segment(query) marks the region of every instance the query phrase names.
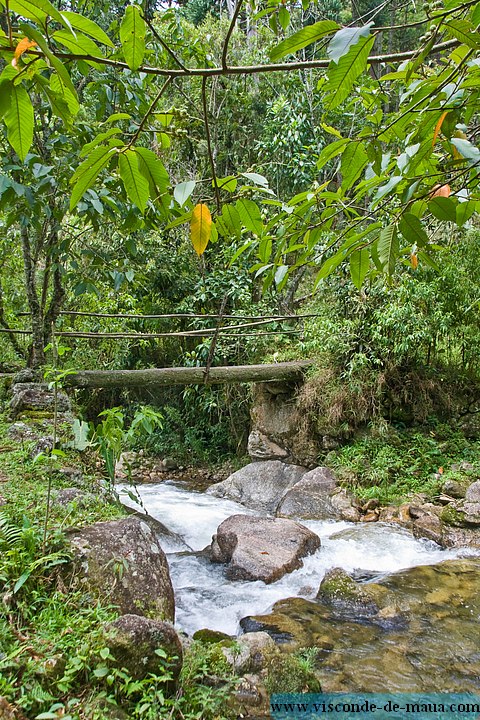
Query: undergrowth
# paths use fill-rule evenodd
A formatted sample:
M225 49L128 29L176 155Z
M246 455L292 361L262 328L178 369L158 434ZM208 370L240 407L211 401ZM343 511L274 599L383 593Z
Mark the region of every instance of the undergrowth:
M380 433L376 435L372 432L356 439L351 443L328 454L323 462L335 471L340 481L349 488L362 500L377 498L381 504L396 502L416 493L422 493L432 500L440 494L442 485L449 478L470 477L472 482L480 471L480 440L468 440L462 433L444 424L423 427L396 429L392 426L384 424Z
M0 591L2 601L0 612L0 697L16 711L15 717L31 720L48 720L61 717L65 720L173 720L218 720L230 717L227 701L234 685L231 670L217 650L195 642L185 654L183 667L177 684L172 683L172 659L159 649L158 671L138 681L122 667L121 658L114 658L106 645L104 626L118 617L118 609L96 600L86 591L70 591L61 567L70 560L63 532L69 526L78 526L121 517L126 512L113 497L103 492L94 475L77 476L75 483L88 500L71 502L65 507L53 502L48 522L48 534L43 536L49 478L54 492L73 485L71 475L62 472L60 460L77 468L81 465L80 457L71 451L63 458L35 457L35 440L8 436L8 419L0 417Z

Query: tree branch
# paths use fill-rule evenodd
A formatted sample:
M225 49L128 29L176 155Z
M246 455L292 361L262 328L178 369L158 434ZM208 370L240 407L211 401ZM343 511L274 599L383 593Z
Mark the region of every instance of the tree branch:
M243 0L238 0L237 5L233 14L227 34L224 42L222 54L222 67L225 72L228 68L227 61L228 46L232 35L240 12L243 4Z
M218 213L221 209L221 205L219 189L216 172L215 163L212 150L210 129L208 119L208 112L206 90L207 78L204 76L202 83L202 98L204 121L205 131L207 143L208 154L211 168L217 208Z

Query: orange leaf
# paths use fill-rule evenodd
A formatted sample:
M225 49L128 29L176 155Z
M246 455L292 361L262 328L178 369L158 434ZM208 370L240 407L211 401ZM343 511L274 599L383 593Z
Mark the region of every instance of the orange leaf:
M441 186L440 185L436 185L433 189L433 190L430 196L431 198L438 197L443 197L447 198L451 195L451 190L450 185L446 184Z
M24 37L18 44L15 49L14 55L14 59L12 61L12 65L15 67L19 58L30 48L37 45L36 41L31 41L28 37Z
M410 256L410 260L412 268L415 270L417 269L418 265L418 258L416 254L414 253L413 252Z
M445 473L444 472L444 468L443 467L439 467L438 469L438 473L441 474Z
M212 220L210 212L208 208L205 204L201 203L196 205L193 211L190 225L191 241L196 253L200 256L203 254L207 246L211 236Z
M444 120L448 113L448 111L444 111L441 115L435 127L432 144L432 147L434 147L439 133Z

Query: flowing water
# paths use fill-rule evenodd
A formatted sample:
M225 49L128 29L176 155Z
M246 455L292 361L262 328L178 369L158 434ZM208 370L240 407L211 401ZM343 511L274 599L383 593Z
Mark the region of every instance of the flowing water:
M431 565L459 557L462 553L456 550L443 550L432 542L417 539L399 527L377 523L352 525L342 522L303 521L302 522L321 537L322 546L315 554L305 559L303 568L289 574L273 584L266 585L262 582L234 582L226 580L223 566L213 564L197 552L207 546L220 523L233 514L256 514L237 503L190 490L186 484L170 482L142 485L137 489L144 509L176 535L162 537L162 546L167 554L173 584L175 589L177 625L189 634L206 627L232 634L238 633L240 618L266 613L273 604L285 598L298 597L307 599L314 598L325 572L332 567L340 567L362 578L366 577L377 581L401 570L418 566ZM143 508L126 494L126 488L119 486L122 501L138 510Z

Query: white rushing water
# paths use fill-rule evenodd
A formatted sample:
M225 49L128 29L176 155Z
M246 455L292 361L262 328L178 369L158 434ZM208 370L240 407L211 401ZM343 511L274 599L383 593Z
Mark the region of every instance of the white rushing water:
M233 582L226 579L223 566L210 563L207 559L191 552L201 550L207 546L220 523L233 514L257 514L235 502L188 490L180 483L164 482L140 486L138 490L144 510L165 525L176 537L162 537L161 544L167 554L173 584L175 589L177 625L189 634L206 627L232 634L238 633L240 619L248 615L264 614L278 600L295 596L314 598L325 572L332 567L341 567L350 572L362 572L383 575L419 565L429 565L460 555L458 550L443 550L430 541L416 539L408 532L395 526L378 523L350 524L344 522L300 521L321 537L322 546L315 554L306 558L302 568L269 585L259 582ZM126 494L127 488L119 486L121 501L141 511L143 509Z

